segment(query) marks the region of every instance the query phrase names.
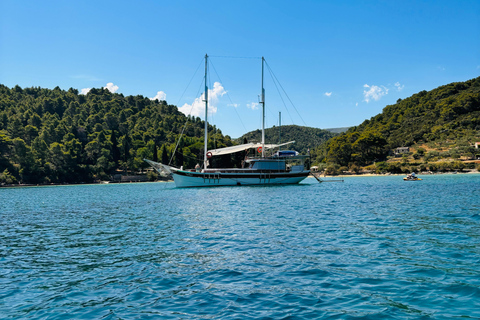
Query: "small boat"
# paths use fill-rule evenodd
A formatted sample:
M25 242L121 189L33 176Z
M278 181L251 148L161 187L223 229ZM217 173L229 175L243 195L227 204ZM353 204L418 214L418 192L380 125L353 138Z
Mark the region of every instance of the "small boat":
M167 175L173 177L176 187L196 187L229 186L265 185L282 184L297 184L309 176L310 172L306 164L309 155L299 155L297 151L289 150L284 150L273 153L273 149L296 142L295 141L279 144L265 144L265 92L263 85L264 58L262 56L262 91L260 101L263 110L262 137L261 143L249 143L211 150L207 150L207 120L208 110L207 63L208 55L205 55L205 108L204 153L203 165L198 164L194 169L177 168L164 164L145 159L150 165L162 175ZM209 161L211 157L229 154L248 150L255 149L257 156L251 157L246 156L240 167L236 168L209 168Z
M409 174L405 177L402 179L405 181L421 181L422 179L417 177L415 174L416 173L413 173Z

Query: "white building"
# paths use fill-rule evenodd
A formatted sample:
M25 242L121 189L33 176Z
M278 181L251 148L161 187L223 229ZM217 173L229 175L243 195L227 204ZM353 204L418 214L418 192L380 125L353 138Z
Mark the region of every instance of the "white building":
M394 150L394 154L395 156L404 154L409 152L409 147L399 147L395 149Z

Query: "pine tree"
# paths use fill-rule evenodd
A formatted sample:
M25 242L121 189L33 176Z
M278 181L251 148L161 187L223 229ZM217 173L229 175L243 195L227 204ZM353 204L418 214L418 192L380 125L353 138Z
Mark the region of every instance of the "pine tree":
M112 145L112 151L111 149L112 155L112 159L115 164L115 168L116 167L118 166L118 162L120 159L120 151L118 147L117 138L116 140L115 130L112 130L111 136L110 137L110 141Z
M151 159L155 162L158 162L158 155L157 146L155 142L153 150L153 159Z
M165 145L165 144L162 145L161 154L161 163L164 164L169 164L169 161L167 151Z

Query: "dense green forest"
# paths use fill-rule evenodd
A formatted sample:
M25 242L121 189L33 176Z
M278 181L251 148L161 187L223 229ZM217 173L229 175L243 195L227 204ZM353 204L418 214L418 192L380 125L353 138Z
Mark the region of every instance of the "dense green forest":
M381 113L329 141L313 151L316 163L326 163L349 168L369 165L387 160L391 154L392 149L399 147L412 147L418 151L413 155L414 159L427 161L436 160L440 155L439 150L443 150L444 156L456 159L463 158L472 158L476 152L473 146L475 141L480 141L480 77L467 81L448 84L427 92L423 91L403 100L399 99L396 104L386 106Z
M286 149L295 150L303 154L307 154L308 150L318 146L336 136L337 134L329 131L316 128L307 127L292 125L286 125L279 127L275 127L265 129L265 139L266 143L271 143L275 144L280 142L283 143L291 141L295 141L296 142L282 148ZM240 144L245 139L250 142L261 142L261 130L255 130L244 135L236 140Z
M35 87L23 89L16 85L13 89L0 84L0 183L67 183L89 182L100 180L110 180L112 174L119 172L137 172L149 167L144 158L156 160L176 166L194 167L203 157L203 142L204 122L199 118L187 117L174 106L158 100L153 101L143 96L125 96L102 89L92 89L84 96L75 89L63 90L57 87L53 90ZM222 135L221 131L209 125L209 149L233 145L230 137ZM213 165L232 165L232 158L220 157L212 161ZM184 136L178 143L177 153L173 154L179 135L184 128Z
M119 172L129 173L142 171L149 166L142 159L147 158L179 167L183 166L192 168L202 160L204 123L199 117L187 117L165 101L152 100L142 96L125 96L102 89L93 89L86 95L79 94L77 89L62 90L57 87L53 90L35 87L23 89L16 85L13 89L0 84L0 183L74 183L110 180L112 175ZM290 125L281 127L281 142L296 140L287 148L306 153L309 147L315 164L355 170L362 166L375 165L376 169L390 171L400 170L399 164L388 164L393 149L399 147L411 147L416 153L408 155L418 161L417 165L429 169L433 168L432 162L444 157L469 159L478 154L472 143L480 140L480 77L468 81L449 84L430 91L423 91L384 108L382 113L339 135L325 130ZM234 142L215 127L209 126L209 149L231 146ZM240 162L243 154L237 154L211 158L211 167L233 167ZM266 129L266 142L273 143L279 142L279 127ZM261 140L261 131L257 130L242 136L237 142ZM402 159L404 167L408 163L405 154Z

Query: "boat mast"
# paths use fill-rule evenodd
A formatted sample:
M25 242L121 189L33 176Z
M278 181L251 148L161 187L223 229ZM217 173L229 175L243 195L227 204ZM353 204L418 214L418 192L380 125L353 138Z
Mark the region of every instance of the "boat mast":
M206 169L208 163L207 154L208 134L207 130L208 128L208 124L207 120L208 116L208 95L207 74L208 56L206 53L205 58L205 90L204 95L205 101L204 99L205 105L205 117L204 138L204 169Z
M281 112L279 112L279 143L278 141L279 146L279 150L280 152L281 138Z
M262 57L262 78L261 83L262 87L261 96L262 112L262 158L264 157L265 153L265 99L264 80L264 57Z

